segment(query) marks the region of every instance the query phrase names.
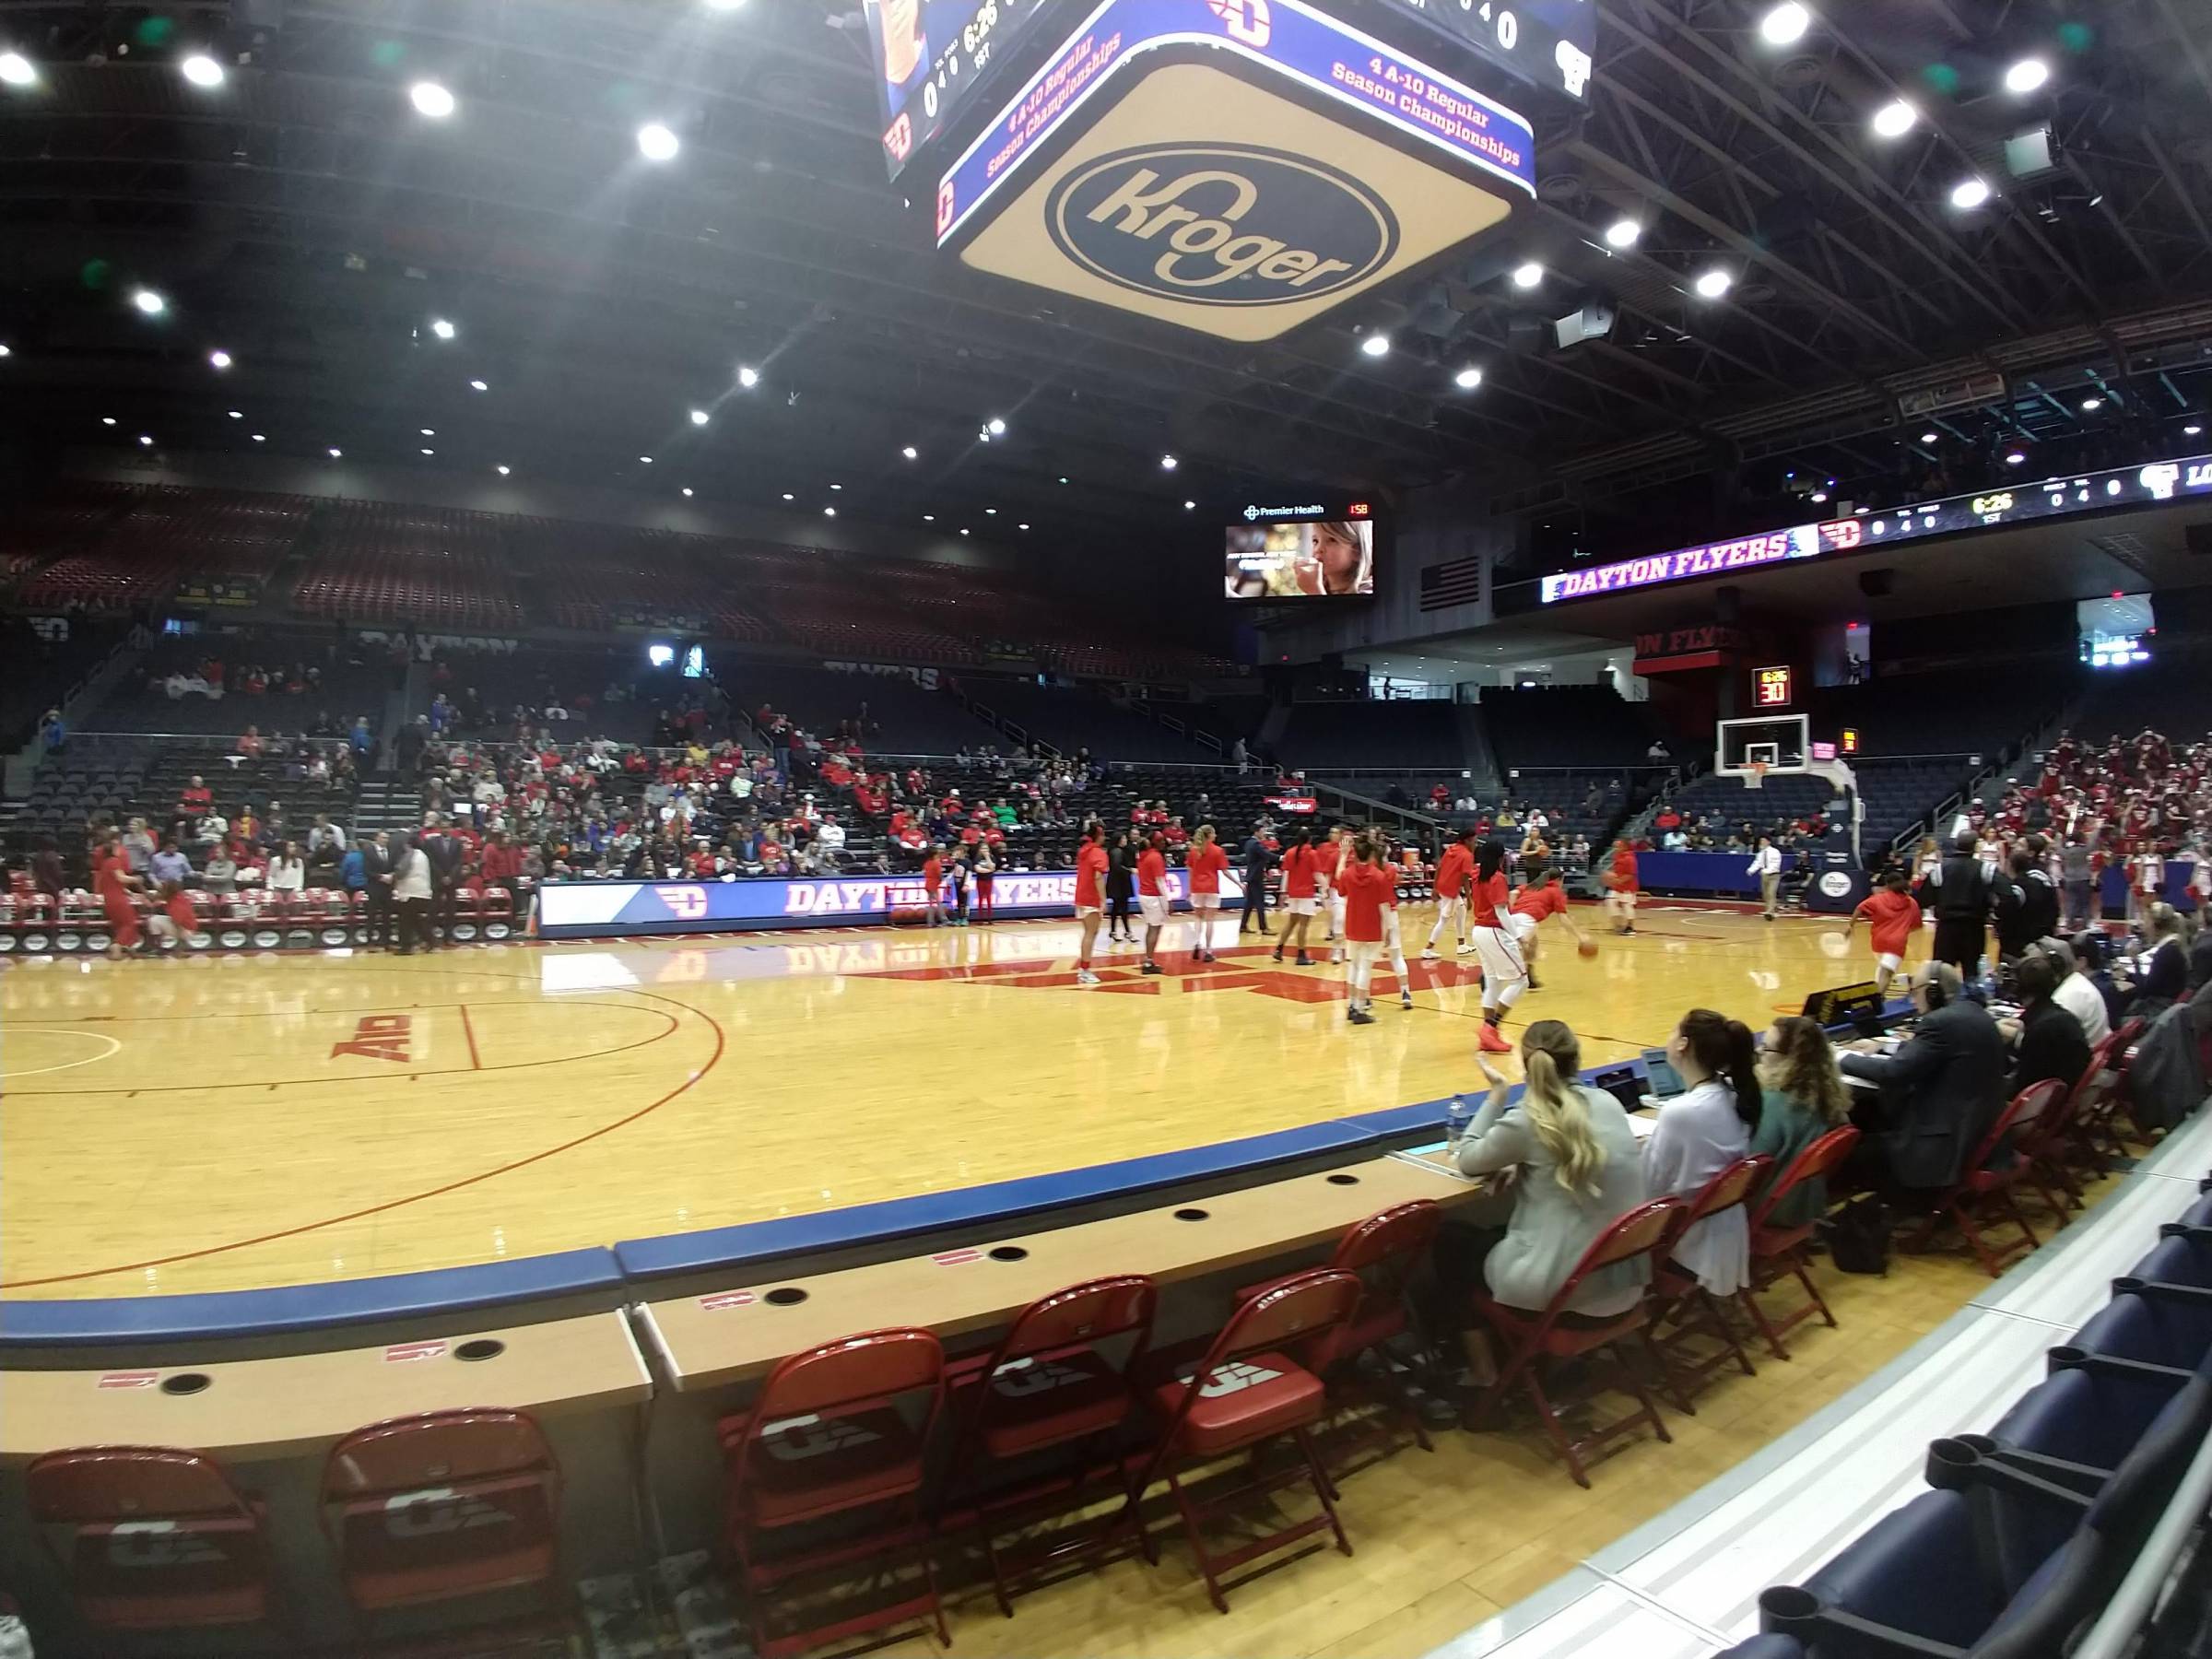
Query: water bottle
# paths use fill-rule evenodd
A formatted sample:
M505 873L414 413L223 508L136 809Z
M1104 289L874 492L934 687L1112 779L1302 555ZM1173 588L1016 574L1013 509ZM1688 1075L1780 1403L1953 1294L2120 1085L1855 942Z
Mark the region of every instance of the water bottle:
M1450 1101L1447 1113L1447 1144L1449 1148L1455 1152L1463 1139L1471 1118L1472 1112L1464 1096L1455 1095Z

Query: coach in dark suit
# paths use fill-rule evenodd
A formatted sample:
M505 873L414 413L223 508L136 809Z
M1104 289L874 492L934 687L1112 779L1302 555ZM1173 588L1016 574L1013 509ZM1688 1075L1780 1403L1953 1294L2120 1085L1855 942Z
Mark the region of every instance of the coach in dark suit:
M429 863L432 887L426 948L437 942L453 945L456 895L463 856L462 842L446 831L439 816L431 813L417 843Z
M1240 934L1252 931L1254 925L1262 935L1267 935L1265 879L1268 872L1279 860L1279 855L1268 850L1264 838L1267 826L1264 821L1256 826L1241 848L1245 904L1239 928Z
M1839 1057L1845 1075L1873 1081L1883 1088L1883 1124L1872 1141L1880 1152L1880 1167L1864 1171L1904 1189L1941 1190L1959 1179L1965 1161L1997 1116L2005 1099L2007 1057L2004 1036L1985 1007L1963 998L1961 976L1949 963L1931 963L1914 986L1914 1003L1922 1011L1910 1038L1891 1055L1846 1053Z
M364 883L364 903L367 946L390 947L394 944L394 928L396 912L394 893L397 856L387 831L380 830L358 848L362 858Z

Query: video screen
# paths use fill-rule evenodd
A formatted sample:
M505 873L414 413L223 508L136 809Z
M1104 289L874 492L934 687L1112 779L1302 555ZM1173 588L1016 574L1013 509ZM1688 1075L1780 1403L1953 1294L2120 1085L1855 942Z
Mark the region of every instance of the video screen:
M2157 629L2150 594L2115 594L2108 598L2078 601L2077 606L2079 661L2094 668L2127 667L2150 661L2149 642Z
M1234 525L1226 531L1225 595L1230 601L1272 601L1369 596L1374 594L1374 524L1365 519L1325 520Z

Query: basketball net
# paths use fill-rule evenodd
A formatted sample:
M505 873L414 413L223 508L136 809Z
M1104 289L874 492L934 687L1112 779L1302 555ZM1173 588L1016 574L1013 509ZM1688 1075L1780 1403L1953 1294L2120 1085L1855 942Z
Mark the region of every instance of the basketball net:
M1756 790L1763 788L1763 782L1768 771L1768 763L1763 760L1754 760L1750 765L1745 781L1747 788Z

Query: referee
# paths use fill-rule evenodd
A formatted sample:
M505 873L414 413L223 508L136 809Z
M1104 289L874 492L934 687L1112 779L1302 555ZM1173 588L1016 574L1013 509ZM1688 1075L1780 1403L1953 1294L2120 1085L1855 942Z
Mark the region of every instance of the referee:
M1959 836L1951 850L1924 881L1920 894L1924 906L1933 905L1936 921L1931 953L1933 960L1953 965L1968 982L1980 977L1994 885L1993 869L1976 856L1976 840L1971 833Z

